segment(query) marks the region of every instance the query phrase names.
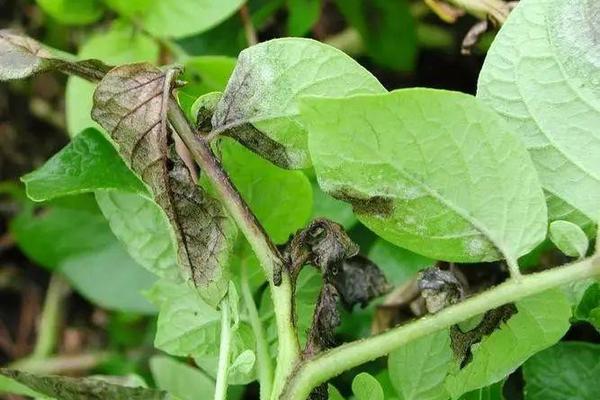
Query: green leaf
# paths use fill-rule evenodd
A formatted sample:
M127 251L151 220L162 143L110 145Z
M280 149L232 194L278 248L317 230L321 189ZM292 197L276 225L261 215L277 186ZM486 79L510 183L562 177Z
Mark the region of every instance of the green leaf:
M344 398L339 392L336 387L330 384L328 384L328 400L345 400Z
M597 32L594 24L599 11L600 3L592 1L530 0L523 2L512 12L490 48L479 79L477 96L504 117L513 132L519 135L530 152L544 188L594 221L600 214L600 160L596 155L600 152L600 142L597 138L597 128L600 124L600 99L598 92L600 82L597 67L600 57L596 44ZM551 221L556 218L550 214Z
M596 223L587 217L582 213L567 203L555 196L546 192L546 197L549 219L552 222L561 220L570 222L579 226L586 234L590 238L596 237Z
M43 201L63 196L99 190L114 189L131 193L149 193L145 185L129 169L111 143L98 130L90 128L85 130L71 141L68 145L52 157L40 168L22 177L21 180L25 183L28 197L36 201Z
M160 308L157 324L157 330L154 343L156 347L172 355L184 357L193 357L198 365L211 376L216 376L220 337L220 327L221 317L220 313L205 302L193 288L185 284L176 284L166 281L159 281L148 293L148 298ZM247 350L255 351L255 340L250 326L245 322L240 322L239 328L233 333L232 342L232 360L236 359ZM248 371L248 363L240 363L238 369L232 370L229 379L230 384L246 384L255 379L255 372L253 368Z
M550 348L537 354L525 363L523 370L523 374L525 381L525 400L588 400L600 398L600 386L597 379L600 375L600 345L581 342L561 342Z
M177 262L174 234L165 215L157 204L149 198L148 190L126 165L106 138L95 129L88 129L76 137L62 150L39 169L23 177L29 195L36 200L52 199L56 197L89 191L96 191L96 199L114 234L123 242L132 258L141 265L158 276L173 280L181 279ZM79 241L81 237L100 239L104 237L90 222L84 223L79 222L76 216L65 217L56 215L56 224L64 226L65 242L72 246L80 246L86 242ZM55 243L55 235L45 235L51 242L38 246L41 257L47 257L53 253L47 249L61 249ZM24 241L32 241L36 236L39 228L34 225L22 236ZM53 259L45 262L34 254L29 254L34 260L51 267L56 265L57 261ZM26 228L31 222L29 217L24 223ZM98 224L104 226L103 218L99 218ZM50 218L51 214L41 217ZM84 250L92 250L89 246Z
M518 312L478 343L471 346L472 358L467 360L459 359L453 354L449 330L444 330L417 340L391 353L388 361L391 380L399 394L405 400L415 399L422 400L444 400L449 397L458 398L464 394L499 382L516 369L526 360L534 354L554 344L561 339L569 327L570 305L562 291L558 289L554 289L526 298L516 303Z
M41 394L34 391L26 386L11 379L7 377L0 375L0 395L5 394L23 395L38 399L46 399L46 397Z
M297 316L297 329L301 346L305 345L308 333L311 327L313 315L322 284L322 277L313 267L305 267L300 273L296 284L295 297L295 309ZM259 314L265 330L267 340L271 345L271 354L275 357L277 349L276 345L278 336L274 310L270 291L268 290L263 293L260 305Z
M149 364L152 375L158 387L183 400L210 399L214 397L215 385L213 380L199 370L167 356L153 356L150 360Z
M307 133L300 120L297 101L300 96L309 95L329 95L344 96L361 93L380 93L386 90L370 73L341 51L313 40L297 38L274 39L249 48L240 53L236 67L212 119L213 128L218 131L225 131L243 144L279 166L286 168L303 168L310 165L307 149Z
M168 37L179 38L206 31L224 20L238 9L244 1L240 0L222 0L218 1L208 0L151 0L145 10L144 14L140 16L143 27L150 33L159 37Z
M177 252L175 244L175 238L166 216L159 206L149 198L140 195L115 191L98 191L96 195L96 199L103 214L109 222L111 229L117 238L124 244L132 258L144 267L159 277L174 281L181 281L182 279L177 262Z
M60 23L67 25L83 25L90 24L100 19L103 13L103 8L100 0L35 0L40 7L45 12Z
M590 322L600 333L600 283L594 283L585 290L579 304L575 307L574 316L577 320Z
M93 303L105 308L112 310L145 314L155 314L157 309L142 296L141 292L151 287L156 280L156 277L136 263L124 250L115 238L113 244L106 247L96 249L92 252L70 257L62 262L59 269L66 277L72 286L81 294Z
M589 244L589 240L583 230L576 224L566 221L559 220L551 223L549 230L549 237L559 250L560 250L565 254L572 257L581 258L585 256L587 252Z
M50 269L54 269L67 258L92 252L105 247L114 242L114 237L110 231L109 227L92 198L88 196L74 196L55 200L42 205L27 203L23 211L10 222L10 232L22 251L31 259L38 264Z
M384 400L384 395L382 387L379 383L374 377L367 373L362 372L354 377L352 384L352 390L357 400Z
M302 172L285 170L270 163L231 139L223 139L219 145L222 164L238 189L273 241L280 243L286 242L293 233L305 226L311 216L313 203L311 184Z
M289 36L302 36L309 32L313 26L318 20L320 16L322 7L321 0L287 0L288 11L287 30Z
M434 264L434 260L424 257L394 245L382 239L377 239L369 251L368 256L384 273L388 281L395 286L397 286L407 281L416 275L420 271Z
M516 303L518 312L509 319L507 323L503 324L490 335L484 338L476 347L472 348L474 358L465 367L459 370L456 364L446 380L446 388L453 397L457 397L464 393L498 382L512 372L526 360L534 354L554 344L560 340L570 327L571 306L562 291L558 289L554 289L526 298Z
M460 400L504 400L503 389L504 381L500 381L492 385L481 388L467 393L460 397Z
M196 118L190 112L191 107L198 97L207 93L224 90L231 75L235 67L236 60L230 57L216 56L201 56L188 59L184 65L184 71L180 79L186 82L186 85L177 91L177 97L182 108L188 115L191 119Z
M400 398L404 400L445 400L450 397L444 386L445 378L449 372L452 355L450 347L450 338L447 329L416 340L391 353L388 357L388 366L390 379Z
M89 378L77 378L47 375L35 375L19 371L7 369L0 369L0 374L13 379L44 395L50 396L62 400L80 400L84 398L93 398L119 400L168 400L172 398L166 392L138 387L127 387L109 383L99 379Z
M418 50L416 28L408 0L372 0L368 1L362 0L337 0L336 4L349 23L357 29L365 42L367 53L376 62L382 66L402 71L410 71L414 69Z
M514 264L516 259L532 250L546 235L546 205L536 172L527 152L498 116L471 96L460 93L428 89L404 89L387 94L341 98L308 97L301 101L302 118L309 130L309 147L320 186L335 197L351 202L360 221L386 240L415 252L435 259L464 262L489 261L505 258Z
M128 24L117 21L106 31L94 34L81 46L78 57L82 59L91 58L99 59L109 64L116 65L139 61L146 61L155 62L159 55L159 47L157 43ZM72 137L89 127L99 127L90 117L93 103L91 99L96 85L77 77L70 77L67 83L65 95L65 101L67 128L69 133Z

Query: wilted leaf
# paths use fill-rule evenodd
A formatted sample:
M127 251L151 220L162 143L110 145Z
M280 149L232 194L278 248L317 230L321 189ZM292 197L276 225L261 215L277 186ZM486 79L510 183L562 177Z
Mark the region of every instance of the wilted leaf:
M0 30L0 81L26 78L37 73L52 70L56 70L67 73L80 76L89 80L99 80L111 68L96 60L70 61L54 58L48 50L42 47L40 43L32 39L9 30Z
M228 280L227 259L235 233L235 229L219 202L200 189L195 183L191 173L171 144L173 139L167 129L166 109L170 96L172 75L148 64L132 64L115 68L101 81L94 95L93 118L105 128L119 147L121 154L129 165L152 189L155 200L165 212L175 233L178 247L178 259L183 271L183 275L192 279L207 302L216 306L227 290Z
M223 131L254 151L278 165L285 168L305 168L311 164L307 150L307 133L300 120L297 100L302 95L321 95L344 96L361 93L380 93L385 91L382 85L367 71L352 59L337 49L310 39L287 38L273 40L248 48L240 53L236 67L212 119L213 130Z
M319 184L326 192L351 203L361 222L388 241L423 255L442 260L465 262L488 261L506 258L515 262L518 257L529 252L545 238L547 227L545 200L533 165L526 150L495 113L472 97L461 93L428 89L405 89L382 95L364 95L341 98L306 97L301 100L302 118L309 130L309 145Z
M99 379L89 378L76 378L60 376L44 375L34 375L29 373L7 369L0 369L0 374L15 380L29 387L39 393L62 400L102 399L121 400L168 400L172 398L165 392L157 390L138 387L129 387L108 383Z
M589 244L589 240L583 230L576 224L566 221L559 220L551 223L549 228L550 238L557 248L570 257L575 257L580 258L585 256L587 252Z

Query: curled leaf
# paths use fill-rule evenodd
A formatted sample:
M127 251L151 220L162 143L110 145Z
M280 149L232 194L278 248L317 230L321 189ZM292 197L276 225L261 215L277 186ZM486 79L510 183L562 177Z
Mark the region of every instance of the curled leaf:
M387 293L391 288L387 281L385 276L376 264L367 258L361 255L357 255L344 261L341 269L338 273L333 282L340 295L342 302L348 309L352 309L353 305L360 304L363 308L373 299Z
M196 185L192 173L176 150L167 124L166 113L174 74L173 70L165 72L145 62L118 67L110 71L100 83L94 95L94 107L91 116L106 129L117 144L123 158L151 189L155 200L165 212L173 229L178 249L178 258L184 277L191 278L203 297L210 304L215 307L228 289L228 273L224 268L235 234L235 230L220 203Z

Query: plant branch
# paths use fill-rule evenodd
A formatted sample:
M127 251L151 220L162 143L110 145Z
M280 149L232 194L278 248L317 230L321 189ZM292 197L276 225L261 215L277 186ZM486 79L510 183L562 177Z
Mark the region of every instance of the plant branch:
M241 7L239 11L240 15L244 28L244 30L248 46L252 46L258 44L258 39L256 30L253 24L251 16L249 10L248 6L245 2Z
M53 352L56 345L59 327L63 316L62 311L63 301L70 291L70 287L63 277L56 273L51 276L47 290L38 330L38 335L35 346L30 358L35 359L39 359L47 357Z
M349 343L321 354L300 364L297 370L288 382L281 398L288 400L303 400L309 395L312 389L345 371L388 354L402 346L415 340L449 327L489 310L562 285L600 275L600 256L596 255L587 259L542 272L524 276L519 280L510 280L481 294L445 309L434 315L428 316L373 337Z
M257 366L258 372L258 378L260 386L260 400L268 400L272 394L273 376L273 367L265 334L249 284L247 265L243 263L241 269L241 287L243 299L248 311L250 324L256 339Z
M214 400L226 400L227 394L228 380L231 351L231 345L232 331L231 327L229 297L225 296L221 302L221 321L220 344L218 365L217 370L215 395Z
M269 281L275 312L279 344L277 362L277 369L275 373L273 396L278 396L283 387L288 375L293 369L299 357L300 349L293 316L292 297L292 285L290 277L279 252L230 180L217 158L212 151L209 144L201 137L196 136L193 129L175 100L171 97L168 108L168 117L175 131L185 144L203 172L208 178L221 199L225 207L250 244L262 267Z

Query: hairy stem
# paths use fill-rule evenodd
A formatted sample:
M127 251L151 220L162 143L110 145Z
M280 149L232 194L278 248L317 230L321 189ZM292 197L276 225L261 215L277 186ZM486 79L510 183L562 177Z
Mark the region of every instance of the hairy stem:
M524 276L517 280L512 279L479 295L447 308L434 315L428 316L373 337L345 344L302 363L288 382L281 399L292 400L303 400L309 395L312 389L345 371L377 358L384 356L410 342L454 325L489 310L562 285L600 275L600 256L596 255L578 262L531 275Z
M63 314L62 315L63 302L65 298L70 291L70 287L63 277L58 274L52 274L49 284L39 324L37 340L33 351L30 357L34 359L44 358L52 354L56 345L59 327L61 323Z
M217 370L215 395L214 400L226 400L228 383L228 375L230 363L232 330L231 328L229 299L227 295L221 302L221 321L220 344L218 365Z
M272 394L273 376L273 367L265 334L249 284L247 267L244 262L241 271L241 287L243 299L248 311L250 324L256 339L257 366L258 372L258 378L260 386L260 400L268 400Z
M292 285L290 277L279 252L234 186L206 141L196 135L182 111L174 99L170 99L168 109L168 117L176 132L188 148L190 152L219 195L225 207L250 244L268 279L274 305L279 343L277 363L273 392L273 396L277 396L298 359L300 350L293 317L292 298Z

